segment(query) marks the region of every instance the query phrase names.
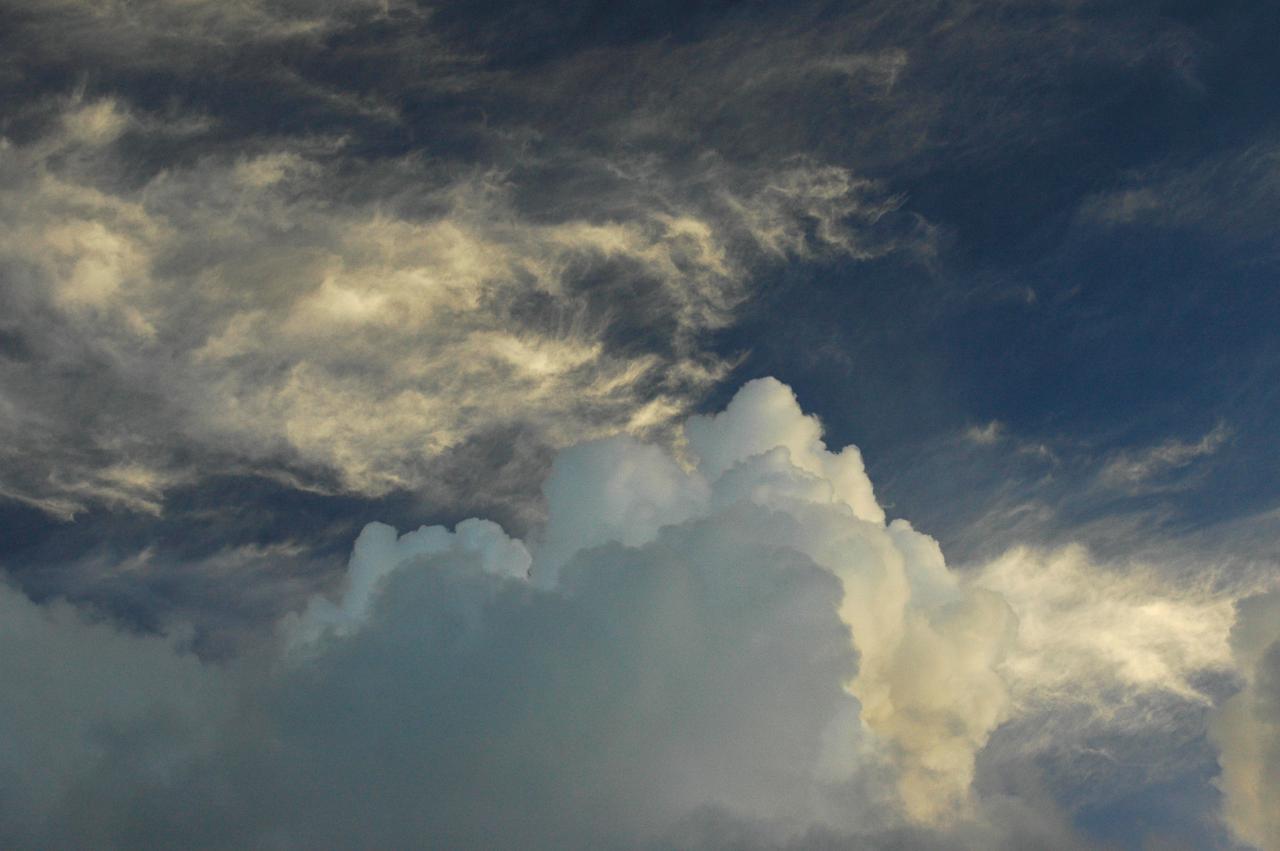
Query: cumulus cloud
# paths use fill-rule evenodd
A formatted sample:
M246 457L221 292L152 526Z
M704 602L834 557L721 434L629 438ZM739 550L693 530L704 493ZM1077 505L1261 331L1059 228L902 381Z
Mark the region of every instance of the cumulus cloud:
M565 450L556 462L547 487L548 513L544 544L533 558L494 527L458 527L458 536L471 535L477 551L500 553L483 557L491 572L519 576L531 565L536 585L558 590L567 572L596 561L593 548L621 544L644 552L680 528L739 518L747 505L770 510L769 536L762 538L735 523L722 529L727 538L809 563L838 579L844 594L829 601L852 637L860 661L857 676L848 678L849 692L861 702L861 718L899 753L904 767L898 786L906 812L919 821L946 821L964 810L974 754L1005 712L1005 689L991 668L1004 652L1014 621L997 596L964 589L946 568L936 543L899 520L886 527L855 446L834 454L825 448L817 419L803 414L790 390L774 380L749 383L720 415L690 419L685 432L694 468L686 470L660 450L622 437ZM366 609L371 579L417 553L442 551L450 540L444 530L423 530L393 542L386 527L368 528L352 560L349 590L338 605L318 600L290 630L296 636L324 631L331 621L344 625ZM814 755L815 763L839 776L852 769L840 755L858 749L852 729L828 734L832 753ZM732 558L716 568L732 571Z
M38 606L5 583L0 588L0 674L9 685L0 701L0 727L4 732L0 755L0 841L14 848L82 845L99 829L120 818L121 814L100 809L102 784L138 779L163 783L176 779L189 759L212 748L221 720L235 701L232 684L223 671L180 651L177 642L157 637L128 635L112 624L98 621L60 601ZM67 809L85 806L72 823L66 820ZM129 802L132 791L122 791L124 803ZM76 837L78 828L91 833Z
M203 738L167 722L155 730L164 770L143 771L117 750L98 751L71 740L59 745L68 761L46 761L50 782L30 789L47 821L10 823L8 841L19 846L53 835L106 847L182 834L196 846L350 846L414 844L558 847L657 845L721 820L759 824L773 845L821 831L840 837L981 822L968 791L976 752L1007 711L1006 689L995 669L1013 636L1013 615L996 594L968 588L949 572L935 543L900 520L886 526L855 448L832 453L787 387L768 379L748 384L722 414L690 420L685 460L623 436L563 451L547 484L549 522L533 550L480 519L403 534L371 523L357 541L338 597L319 596L280 623L280 651L261 648L228 669L202 664L155 638L128 637L55 608L56 616L6 591L25 665L55 667L7 706L65 706L86 730L111 738L161 716L196 717ZM58 669L46 646L94 671L127 669L121 718L94 705L102 674ZM97 785L125 771L129 793ZM176 695L151 685L196 679ZM37 750L53 746L24 731L24 746Z
M8 847L153 845L181 835L187 847L356 847L431 844L447 847L1078 847L1065 815L1118 775L1131 790L1180 776L1211 712L1223 758L1228 820L1245 840L1266 835L1266 784L1274 781L1266 753L1269 597L1245 601L1237 622L1230 594L1210 586L1170 589L1153 570L1098 565L1082 548L1015 551L967 575L949 569L936 542L899 518L887 523L855 446L833 451L787 386L768 378L746 384L722 412L687 420L679 453L623 435L563 449L545 485L548 519L527 544L481 518L404 533L373 522L356 539L343 584L280 620L274 637L225 664L202 663L169 640L123 633L60 604L38 606L9 589L1 596L10 680L27 684L0 697L0 716L18 735L0 757L0 776L17 779L29 762L40 770L0 799ZM1216 710L1235 666L1246 672L1246 689ZM1007 787L1030 772L1049 792ZM1090 760L1110 753L1112 768Z

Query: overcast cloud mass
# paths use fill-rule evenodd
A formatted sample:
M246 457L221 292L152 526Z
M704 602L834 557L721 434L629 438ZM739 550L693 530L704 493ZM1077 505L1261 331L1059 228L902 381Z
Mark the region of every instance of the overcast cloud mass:
M1280 264L1272 226L1280 209L1279 9L1265 3L984 0L980 2L438 2L408 0L0 0L0 847L9 848L1157 849L1280 849L1280 474L1274 428L1280 412Z

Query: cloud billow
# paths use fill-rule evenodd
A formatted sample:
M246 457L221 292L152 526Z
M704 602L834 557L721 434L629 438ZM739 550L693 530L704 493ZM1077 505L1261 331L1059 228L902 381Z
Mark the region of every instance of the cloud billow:
M886 524L855 446L833 453L785 384L763 379L746 385L722 413L688 421L684 457L622 436L562 451L547 482L548 522L527 544L480 519L405 533L374 522L358 536L341 593L317 597L279 623L273 639L227 663L200 662L164 638L128 635L61 606L41 607L8 590L3 594L11 662L38 674L0 699L0 717L24 745L0 766L0 777L17 778L28 761L42 766L40 783L5 784L3 834L7 847L157 845L179 836L186 847L732 847L744 830L762 847L806 846L1074 847L1078 841L1053 804L976 789L975 762L1002 723L1019 738L1002 743L1002 765L1042 759L1044 744L1020 722L1065 725L1058 743L1111 731L1158 736L1128 710L1155 695L1204 705L1193 674L1229 666L1230 603L1159 597L1138 575L1116 578L1101 600L1087 590L1107 580L1077 552L1043 560L1023 550L970 577L949 571L935 542L900 519ZM1067 699L1066 693L1096 696L1094 708ZM1072 733L1083 707L1092 727Z
M68 706L86 740L142 735L161 763L138 766L121 749L84 747L57 767L58 776L7 823L11 845L42 836L105 847L168 835L190 836L195 846L365 847L421 843L447 847L583 847L657 845L711 813L762 823L778 843L820 828L850 835L974 818L967 791L974 755L1008 705L993 666L1011 637L1012 616L994 594L966 590L946 570L935 544L900 521L885 527L855 448L832 454L785 386L771 381L749 384L724 413L689 424L692 467L627 437L578 447L562 453L548 486L549 522L533 551L486 520L401 535L374 523L357 540L344 593L336 600L319 597L280 624L280 645L219 666L172 654L162 639L120 637L96 647L109 626L44 621L29 601L8 600L40 629L86 644L72 654L91 668L116 644L139 650L134 714L96 716L93 682L70 670L26 699L58 703L59 688L88 690ZM194 709L152 682L168 667L184 670L220 696Z

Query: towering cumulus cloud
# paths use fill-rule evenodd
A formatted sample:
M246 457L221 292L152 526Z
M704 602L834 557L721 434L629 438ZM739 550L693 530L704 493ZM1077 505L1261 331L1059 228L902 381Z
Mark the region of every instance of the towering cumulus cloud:
M278 644L225 667L199 663L159 639L127 636L64 610L48 611L6 591L7 622L27 669L46 672L0 700L4 718L34 752L5 752L5 778L22 777L21 761L43 766L36 784L5 783L5 845L30 848L60 843L112 847L151 845L179 837L197 847L608 847L723 844L744 829L772 846L814 835L869 837L975 823L970 788L975 754L1009 706L996 666L1012 636L1012 613L995 593L965 588L947 569L936 544L901 520L886 525L856 448L831 453L786 386L764 379L747 385L722 414L688 421L684 457L622 437L581 445L562 452L546 485L549 520L531 547L482 519L400 535L382 523L368 525L355 543L344 590L336 599L319 597L280 624ZM68 670L55 659L74 659L87 670Z
M1137 573L1111 580L1076 549L1048 555L1018 549L967 579L948 569L937 543L902 520L886 522L855 446L833 453L786 385L768 378L746 384L722 413L688 419L678 453L618 436L561 451L545 485L548 519L527 544L482 518L407 532L371 522L355 541L343 587L283 618L270 641L230 663L200 662L169 640L129 635L63 607L44 607L2 589L5 681L24 683L0 695L0 725L17 743L0 751L0 842L4 847L391 848L1077 847L1056 806L976 783L981 755L1005 731L987 773L1053 760L1028 728L1055 728L1068 744L1158 735L1181 706L1206 707L1201 674L1229 666L1230 601L1191 594L1161 598ZM1275 641L1272 597L1246 601L1234 638L1250 680L1218 717L1228 817L1242 838L1266 845L1276 766L1268 735L1275 725Z
M377 611L372 588L440 560L469 560L490 576L523 577L591 620L600 619L627 635L627 642L606 651L619 657L589 662L586 669L634 669L638 678L622 691L641 690L618 707L651 705L663 724L649 733L658 741L709 724L696 739L675 749L677 764L657 763L649 769L683 805L724 805L740 813L792 815L837 792L867 765L860 753L877 748L897 768L893 783L905 812L913 820L941 823L964 813L975 753L1006 711L1006 689L994 670L1012 635L1012 613L995 593L963 588L946 567L936 543L899 520L886 526L856 447L828 452L815 419L804 415L788 387L770 379L748 383L722 414L688 421L688 467L657 448L624 437L578 446L560 454L547 486L549 521L535 558L493 525L469 520L452 535L437 526L394 539L388 526L369 526L359 540L342 602L316 601L291 628L294 637L353 633ZM767 759L751 750L774 738L791 746ZM492 628L483 609L470 615L483 631ZM743 716L719 727L719 709Z

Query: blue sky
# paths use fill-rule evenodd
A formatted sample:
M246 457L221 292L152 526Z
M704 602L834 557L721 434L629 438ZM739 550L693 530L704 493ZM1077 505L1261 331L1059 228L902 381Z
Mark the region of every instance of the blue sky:
M25 797L20 766L0 761L0 835L10 847L137 847L180 834L201 847L311 846L327 830L339 844L512 845L523 830L546 847L1276 847L1275 818L1255 806L1280 784L1280 753L1260 744L1280 713L1275 625L1280 267L1273 224L1280 212L1279 8L1263 3L1136 2L594 3L130 0L0 3L0 563L18 697L0 711L27 756L52 766ZM98 671L138 658L125 703L94 717ZM255 711L267 727L318 718L270 759L255 752ZM308 771L364 785L368 798L337 816ZM635 672L651 716L603 694ZM453 622L479 623L480 644L440 650ZM454 530L382 543L372 523ZM276 815L225 790L239 785L288 800ZM809 696L787 707L726 669ZM497 812L545 773L539 806ZM55 749L41 714L86 733ZM450 719L440 739L395 706ZM174 680L209 698L191 707L164 697ZM823 662L790 640L799 611ZM739 744L761 730L785 731L773 751ZM490 768L451 784L446 777L478 759ZM557 762L533 742L569 748Z

